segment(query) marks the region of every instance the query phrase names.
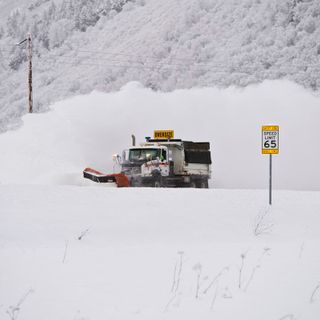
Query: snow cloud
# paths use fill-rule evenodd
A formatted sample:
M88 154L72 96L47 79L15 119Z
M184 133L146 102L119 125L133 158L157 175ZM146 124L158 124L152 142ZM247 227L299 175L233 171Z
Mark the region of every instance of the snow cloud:
M268 155L261 155L261 125L276 124L280 126L280 154L273 157L274 171L274 187L283 189L320 190L320 151L317 147L319 138L318 121L320 116L319 97L297 85L286 81L268 81L258 85L253 85L243 89L235 88L222 89L208 88L185 90L177 90L170 93L156 92L143 87L138 83L129 83L118 92L110 93L94 92L88 95L78 96L55 104L49 113L28 115L23 118L24 126L19 130L5 133L0 136L0 148L7 151L0 157L0 181L15 183L45 183L80 184L82 171L87 165L105 172L113 172L112 154L117 153L130 146L131 134L135 134L138 141L142 142L145 136L151 136L154 129L174 129L177 138L196 141L210 141L213 161L211 186L217 188L268 188Z

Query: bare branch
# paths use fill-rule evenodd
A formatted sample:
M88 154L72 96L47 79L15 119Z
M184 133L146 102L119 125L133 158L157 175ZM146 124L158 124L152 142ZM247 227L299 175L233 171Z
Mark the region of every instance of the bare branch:
M246 252L241 254L240 256L241 258L241 264L239 269L239 273L238 286L240 290L241 288L242 282L242 278L244 265L244 261L246 257L248 250Z
M176 293L178 291L180 284L181 280L181 276L183 265L183 256L184 252L183 251L179 251L178 253L180 257L178 273L177 274L177 279L176 286L174 292Z
M278 319L280 320L294 320L295 318L293 314L288 314L284 316L280 318Z
M80 237L79 235L78 240L82 240L83 237L88 233L90 228L87 229L81 232Z
M305 245L305 241L303 241L300 247L299 255L299 259L301 259L304 249Z
M66 258L68 247L68 241L65 241L65 247L64 254L63 258L62 263L64 263Z
M193 268L197 273L197 278L196 289L196 293L195 298L197 299L199 298L200 282L201 275L202 271L202 267L200 263L197 263Z
M269 222L270 223L266 222L266 220L265 219L269 212L271 207L269 205L267 208L262 210L262 211L256 219L256 221L254 229L254 235L257 236L258 236L265 233L269 233L271 230L273 226L273 224Z
M223 274L225 271L229 271L229 267L224 267L214 278L209 284L207 287L207 288L202 291L203 294L207 294L207 293L216 282Z
M251 274L248 281L247 282L244 288L244 291L246 291L249 285L253 279L254 276L257 269L260 268L260 265L256 265L252 270Z
M213 297L211 304L210 309L213 309L215 303L217 298L220 287L219 289L219 283L218 281L214 296Z
M311 297L310 298L310 303L313 303L315 300L315 296L320 288L320 282L315 288L312 293Z
M173 279L171 288L170 292L171 290L171 293L175 291L174 290L176 284L176 280L177 266L178 262L176 262L174 268Z
M6 311L10 319L11 320L17 320L18 318L19 313L21 310L21 306L23 303L31 293L35 292L34 291L33 289L29 289L21 298L15 306L9 306L9 307Z

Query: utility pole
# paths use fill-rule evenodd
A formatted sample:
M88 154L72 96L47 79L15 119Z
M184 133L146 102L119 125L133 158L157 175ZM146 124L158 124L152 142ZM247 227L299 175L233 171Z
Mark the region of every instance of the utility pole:
M31 33L28 33L27 38L22 41L19 43L17 44L19 45L24 44L22 43L27 42L28 58L28 64L29 68L28 73L28 88L29 94L28 98L29 104L29 113L32 113L33 111L33 95L32 76L32 40Z
M32 77L32 40L31 33L29 33L27 37L28 45L28 51L29 69L28 83L29 89L29 113L32 113L33 111L33 96Z

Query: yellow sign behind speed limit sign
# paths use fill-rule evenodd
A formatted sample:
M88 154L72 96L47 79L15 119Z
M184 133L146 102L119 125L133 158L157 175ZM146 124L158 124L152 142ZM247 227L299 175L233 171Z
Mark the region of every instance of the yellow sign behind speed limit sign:
M279 152L279 126L275 125L265 125L267 126L262 126L262 154L278 154Z

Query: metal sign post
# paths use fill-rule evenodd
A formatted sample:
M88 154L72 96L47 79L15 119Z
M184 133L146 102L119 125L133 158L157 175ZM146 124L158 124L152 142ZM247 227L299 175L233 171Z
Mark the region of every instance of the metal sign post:
M270 154L269 157L269 205L272 205L272 154Z
M262 126L262 154L269 154L269 205L272 205L272 155L275 154L279 154L279 126L275 125L268 125L266 126Z

